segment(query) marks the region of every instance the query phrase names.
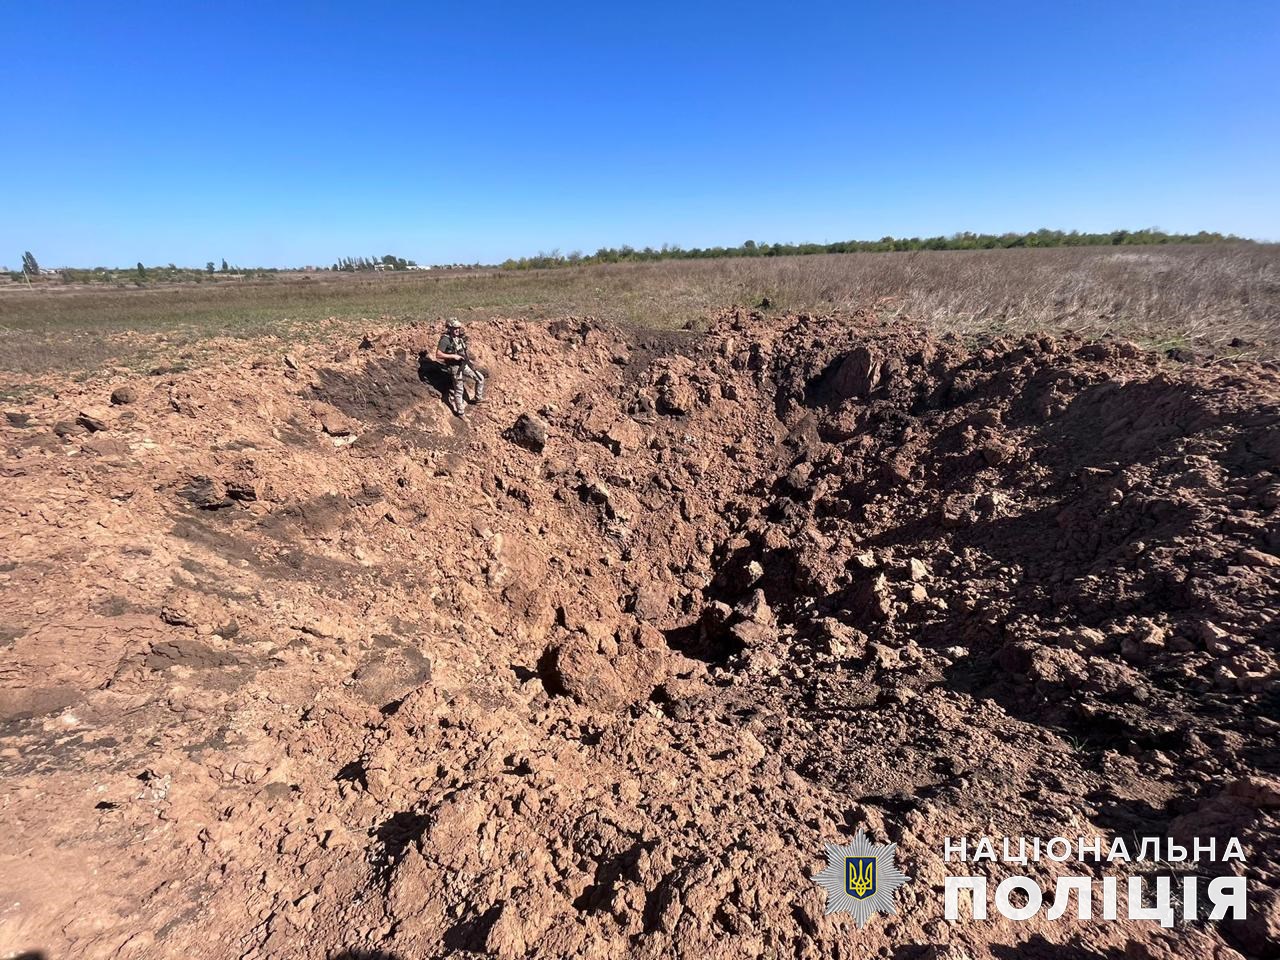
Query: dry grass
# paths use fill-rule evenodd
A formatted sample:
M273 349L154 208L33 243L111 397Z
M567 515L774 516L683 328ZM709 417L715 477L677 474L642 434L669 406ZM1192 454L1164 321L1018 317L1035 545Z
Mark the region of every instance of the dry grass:
M773 311L829 311L866 307L923 320L935 329L975 335L1070 329L1087 336L1118 335L1156 346L1195 344L1266 357L1280 354L1280 245L1225 244L1208 246L1034 249L838 255L621 264L522 272L493 272L455 276L326 274L247 283L127 289L0 290L0 389L12 393L34 388L45 375L89 375L107 365L141 369L178 358L200 363L214 337L305 339L358 328L371 320L406 320L452 314L465 316L590 314L623 322L665 327L691 325L727 304L757 305L767 298Z
M1220 351L1234 339L1252 344L1255 351L1274 356L1280 349L1280 245L1224 245L1220 246L929 252L910 254L864 254L770 260L733 260L716 269L725 293L740 302L760 294L784 309L835 310L871 306L921 320L936 330L985 335L1068 329L1089 337L1112 335L1136 339L1150 345L1197 344ZM673 271L672 285L703 285L702 277L679 278ZM705 270L710 264L694 263L692 271Z

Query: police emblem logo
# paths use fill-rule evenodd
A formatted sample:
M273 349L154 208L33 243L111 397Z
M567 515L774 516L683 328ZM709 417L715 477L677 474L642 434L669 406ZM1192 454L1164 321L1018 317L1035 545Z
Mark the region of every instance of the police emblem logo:
M843 846L829 843L825 845L827 865L813 880L826 891L826 913L846 912L853 916L859 929L863 928L873 913L894 914L893 895L899 887L911 879L895 865L896 844L872 844L860 829L851 844Z
M847 894L858 899L864 899L875 894L876 880L876 857L846 857L846 880L845 889Z

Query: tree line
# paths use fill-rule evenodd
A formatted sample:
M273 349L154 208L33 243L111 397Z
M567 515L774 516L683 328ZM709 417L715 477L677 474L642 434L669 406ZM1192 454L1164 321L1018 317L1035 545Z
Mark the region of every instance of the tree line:
M1118 230L1102 233L1041 229L1033 232L993 234L965 232L947 236L899 238L886 236L878 240L852 240L823 244L813 243L791 244L748 241L736 247L721 246L685 248L675 244L664 244L660 248L646 247L639 249L626 245L616 248L604 247L587 256L577 250L563 256L558 250L504 261L500 266L505 269L528 269L600 263L639 262L673 259L708 259L732 257L767 257L843 253L909 252L927 250L961 250L1173 244L1201 244L1241 240L1233 235L1204 231L1192 234L1170 233L1154 228L1137 230Z
M89 268L61 268L55 271L42 271L36 258L30 251L23 251L21 270L9 272L10 278L18 281L40 276L44 272L56 272L64 282L105 282L112 283L131 282L139 284L149 281L198 281L221 274L239 277L259 277L286 271L290 268L260 267L242 267L230 264L224 257L219 264L212 260L207 261L203 269L195 267L180 267L172 263L162 266L147 266L139 262L132 268L93 267ZM418 266L416 261L391 254L381 256L340 258L329 268L318 268L346 272L372 271L377 269L392 270L406 270Z

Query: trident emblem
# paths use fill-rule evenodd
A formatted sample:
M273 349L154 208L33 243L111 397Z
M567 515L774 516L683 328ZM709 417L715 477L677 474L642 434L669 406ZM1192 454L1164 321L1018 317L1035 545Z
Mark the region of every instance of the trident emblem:
M829 842L824 844L827 866L812 878L826 893L826 914L846 912L853 917L860 931L873 913L894 914L893 896L896 889L911 879L895 865L896 845L891 843L877 845L870 842L863 830L859 828L852 843L842 845Z
M876 893L876 875L877 857L846 857L846 894L862 901Z

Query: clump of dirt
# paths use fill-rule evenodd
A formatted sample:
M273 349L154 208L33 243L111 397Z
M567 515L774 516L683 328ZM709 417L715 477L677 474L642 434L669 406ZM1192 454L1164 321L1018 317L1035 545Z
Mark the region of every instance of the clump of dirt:
M1035 336L974 346L860 315L770 317L732 310L701 334L632 332L580 317L479 323L472 337L493 392L465 421L447 414L427 328L370 331L364 340L147 379L74 386L6 416L0 612L0 746L9 798L0 815L0 949L85 957L578 956L843 956L1274 955L1280 911L1280 758L1274 748L1280 692L1280 375L1264 364L1175 365L1123 342ZM1240 836L1251 890L1249 920L1161 929L1140 921L943 922L944 836ZM827 843L861 830L898 844L898 862L914 880L897 893L897 912L855 932L812 882Z

